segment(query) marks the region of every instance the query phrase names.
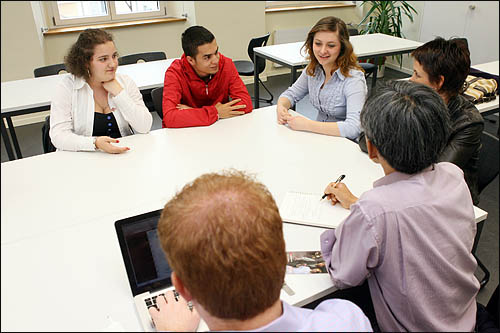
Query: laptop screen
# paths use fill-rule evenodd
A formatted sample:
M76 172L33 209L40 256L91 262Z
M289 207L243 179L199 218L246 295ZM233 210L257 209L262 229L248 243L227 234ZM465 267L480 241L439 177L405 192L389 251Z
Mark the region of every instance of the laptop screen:
M157 234L157 224L162 210L159 210L119 220L115 222L115 227L128 277L132 292L134 296L141 293L171 286L170 276L172 271L161 248Z

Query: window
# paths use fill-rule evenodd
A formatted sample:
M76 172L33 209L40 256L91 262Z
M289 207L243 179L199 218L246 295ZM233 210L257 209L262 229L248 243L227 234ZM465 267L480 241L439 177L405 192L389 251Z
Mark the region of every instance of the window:
M354 1L266 1L266 8L272 8L289 7L294 6L301 7L315 5L336 4L352 4L356 2Z
M165 1L50 1L50 9L52 13L54 27L58 27L96 23L107 23L117 21L132 20L137 19L166 17L166 10Z

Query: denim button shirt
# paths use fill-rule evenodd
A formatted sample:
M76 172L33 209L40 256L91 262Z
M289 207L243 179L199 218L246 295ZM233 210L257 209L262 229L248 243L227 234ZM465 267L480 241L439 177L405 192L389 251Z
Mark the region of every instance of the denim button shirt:
M367 86L363 71L350 68L349 77L345 77L338 68L333 74L332 77L322 89L321 87L325 80L325 75L321 66L317 66L314 77L307 75L306 70L303 71L297 81L283 93L280 97L285 97L290 101L293 106L308 94L311 103L318 111L317 121L337 122L341 136L357 141L360 133L360 113L367 95Z

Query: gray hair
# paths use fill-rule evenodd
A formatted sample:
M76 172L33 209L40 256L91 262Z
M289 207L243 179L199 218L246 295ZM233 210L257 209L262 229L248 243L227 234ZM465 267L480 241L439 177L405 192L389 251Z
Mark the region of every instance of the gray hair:
M421 84L404 81L392 81L381 85L366 101L360 115L361 125L365 131L366 138L374 145L385 160L396 170L408 174L413 174L421 171L437 161L447 142L450 131L450 121L446 105L441 97L431 88Z

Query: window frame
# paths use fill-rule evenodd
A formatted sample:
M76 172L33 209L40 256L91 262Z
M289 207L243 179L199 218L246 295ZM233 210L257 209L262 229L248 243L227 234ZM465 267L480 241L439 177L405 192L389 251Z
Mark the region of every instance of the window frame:
M351 4L354 2L352 1L266 1L265 8L268 9L274 8L291 7L296 7L311 6L316 5L337 4Z
M98 24L106 24L118 22L142 20L146 19L163 18L167 18L166 1L159 1L159 11L141 13L121 14L116 14L116 10L115 1L105 1L108 10L108 14L103 16L90 17L70 19L66 19L62 20L60 17L57 1L50 1L45 3L49 12L51 17L51 22L48 24L53 28L60 28Z

